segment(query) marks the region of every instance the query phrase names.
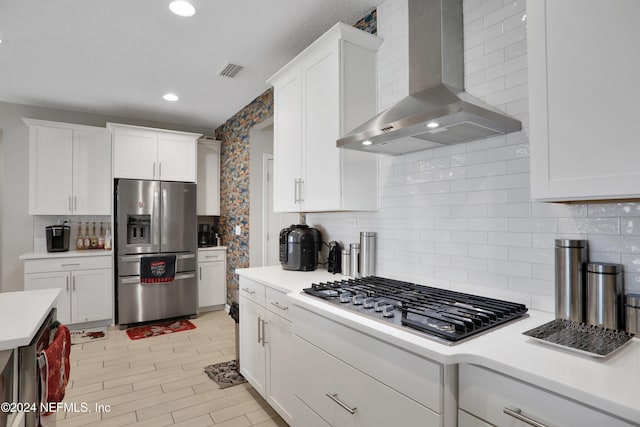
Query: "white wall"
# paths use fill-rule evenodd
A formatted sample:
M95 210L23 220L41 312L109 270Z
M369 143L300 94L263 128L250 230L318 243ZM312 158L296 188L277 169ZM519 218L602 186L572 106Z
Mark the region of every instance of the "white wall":
M263 223L262 216L263 194L263 155L268 153L273 154L273 118L269 118L268 120L255 126L249 133L250 155L249 179L250 215L249 222L250 226L249 235L249 263L250 267L262 266L262 249Z
M0 142L0 212L0 262L1 280L0 291L23 290L23 262L18 259L19 255L33 250L34 236L34 220L28 213L28 127L21 121L23 117L104 127L106 122L113 122L197 132L210 134L212 130L190 128L179 125L132 120L128 118L109 117L93 114L6 103L0 102L0 129L2 129L2 138Z
M321 224L329 234L325 239L357 243L359 231L378 231L377 274L447 288L522 302L535 309L553 311L554 291L554 238L581 238L589 240L591 260L623 263L626 291L640 292L640 203L566 204L531 203L529 193L528 103L525 0L464 0L465 80L468 92L513 115L523 122L524 131L500 137L394 157L381 156L379 184L380 194L380 211L372 213L338 213L308 214L308 224ZM408 94L407 73L407 0L387 0L378 7L378 35L384 39L379 55L379 110ZM356 219L357 227L349 227L352 218Z

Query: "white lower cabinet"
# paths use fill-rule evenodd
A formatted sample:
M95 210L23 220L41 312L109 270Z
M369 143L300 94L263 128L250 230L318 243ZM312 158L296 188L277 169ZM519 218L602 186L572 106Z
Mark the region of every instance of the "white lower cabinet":
M226 248L215 248L210 248L198 249L198 303L199 311L204 311L224 308L226 301Z
M446 384L456 379L448 378L446 369L440 364L420 357L395 346L378 340L296 306L293 315L294 336L293 354L294 392L297 399L294 422L294 426L323 425L320 421L332 426L385 427L391 425L414 426L432 426L455 425L455 415L445 419L444 408L449 406L444 390Z
M59 289L61 291L57 299L57 319L64 324L74 324L105 320L111 320L113 313L113 278L111 264L111 257L80 257L74 258L38 259L25 260L24 290Z
M293 425L292 409L294 402L292 379L292 341L291 322L289 318L290 308L285 294L248 279L240 277L240 364L241 372L248 381L288 424Z
M605 413L554 393L476 365L462 364L459 370L459 403L460 413L470 414L474 418L465 417L461 426L519 426L534 425L583 427L588 426L602 426L613 427L639 425L630 421L626 421L611 414Z

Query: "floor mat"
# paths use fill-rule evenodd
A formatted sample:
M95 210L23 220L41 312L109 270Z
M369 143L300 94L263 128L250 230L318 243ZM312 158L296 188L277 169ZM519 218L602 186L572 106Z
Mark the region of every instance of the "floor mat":
M197 327L188 320L181 320L164 322L136 327L126 329L126 333L131 340L136 340L144 338L189 330L194 329Z
M74 330L70 331L71 343L74 344L81 344L101 340L107 339L108 337L107 326L101 327L91 328L80 330Z
M220 388L225 388L239 384L245 383L247 380L238 372L235 359L230 361L207 366L204 369L205 373L215 382L217 383Z

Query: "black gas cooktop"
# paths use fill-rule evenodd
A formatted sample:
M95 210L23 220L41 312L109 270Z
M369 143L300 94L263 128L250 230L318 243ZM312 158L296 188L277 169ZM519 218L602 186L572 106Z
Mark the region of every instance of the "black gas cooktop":
M374 276L370 277L312 284L311 288L304 289L305 293L325 300L341 307L400 327L404 327L450 345L494 327L526 315L527 309L525 305L511 302L462 293Z

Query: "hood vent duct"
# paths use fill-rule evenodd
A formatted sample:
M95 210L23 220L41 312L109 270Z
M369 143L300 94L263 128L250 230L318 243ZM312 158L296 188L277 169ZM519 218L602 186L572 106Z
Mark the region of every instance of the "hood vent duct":
M464 91L464 64L462 0L409 0L409 96L366 122L337 141L337 147L363 151L397 155L444 145L463 143L522 130L521 122L469 94Z

